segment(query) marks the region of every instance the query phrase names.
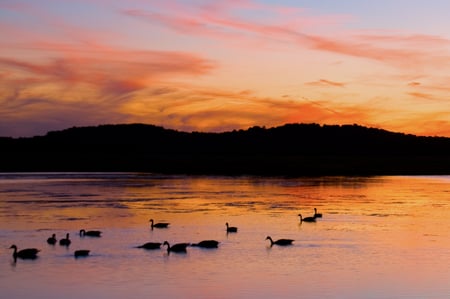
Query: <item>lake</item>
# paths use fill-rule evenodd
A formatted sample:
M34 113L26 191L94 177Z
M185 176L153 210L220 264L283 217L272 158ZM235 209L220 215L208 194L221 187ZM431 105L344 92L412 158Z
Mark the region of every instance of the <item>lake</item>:
M166 176L140 173L2 173L0 177L0 290L3 298L240 298L450 298L450 176L312 177L290 178L275 177ZM188 246L186 253L167 252L166 248L147 250L134 247L147 242L194 243L209 239L220 241L218 248L208 249ZM40 249L37 260L12 259L12 243L20 249L32 247ZM54 232L58 240L70 233L71 246L48 245L46 241ZM291 246L270 246L267 236L277 239L286 238L295 240ZM313 215L315 207L323 216L314 223L300 222L299 212L305 217ZM102 231L102 237L79 237L79 229ZM171 223L167 229L151 229L149 221L152 217L157 222ZM74 250L90 249L89 257L74 258ZM237 233L226 233L226 222L239 228Z

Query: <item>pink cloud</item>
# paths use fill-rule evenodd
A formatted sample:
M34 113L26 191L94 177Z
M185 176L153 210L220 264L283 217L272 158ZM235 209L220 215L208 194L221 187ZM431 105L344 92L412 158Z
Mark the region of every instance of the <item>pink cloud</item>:
M414 97L422 99L433 100L435 97L433 95L425 93L419 92L408 92L407 94Z
M170 11L166 5L156 5L152 10L124 10L124 14L142 19L150 23L161 25L179 32L203 36L223 41L238 40L251 45L257 40L267 43L295 44L299 47L308 48L348 56L372 60L400 67L415 68L430 64L436 66L449 65L449 54L439 55L435 48L447 46L450 42L449 40L438 36L411 34L362 34L345 32L341 29L339 34L336 34L332 37L310 33L313 29L307 24L327 24L344 20L341 16L328 16L310 17L298 10L295 14L279 13L284 7L271 6L272 10L264 10L264 6L257 5L249 1L234 1L227 5L217 6L185 6L182 2L170 1ZM249 17L239 17L229 11L246 12L248 16L260 13L268 14L267 20L253 20ZM298 19L306 21L302 24L298 24ZM184 14L187 10L190 14Z
M319 79L321 80L311 82L307 82L306 85L313 86L324 86L341 87L345 87L346 84L341 82L334 81L323 79Z

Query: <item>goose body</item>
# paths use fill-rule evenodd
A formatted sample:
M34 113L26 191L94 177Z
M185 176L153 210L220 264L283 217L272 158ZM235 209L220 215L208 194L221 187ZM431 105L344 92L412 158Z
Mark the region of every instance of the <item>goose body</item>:
M274 241L273 240L269 235L268 237L267 235L266 240L270 240L271 246L276 245L282 246L291 245L294 240L290 239L281 239Z
M69 238L69 233L67 233L66 236L66 238L60 240L59 243L62 246L69 246L71 244L71 240Z
M314 208L314 217L317 218L322 218L322 213L317 213L317 208Z
M173 252L185 253L186 251L186 247L190 245L189 243L180 243L174 244L172 247L166 240L163 244L163 245L167 245L167 251L168 253Z
M75 258L81 257L85 257L89 255L90 251L91 250L76 250L74 253Z
M316 217L312 216L313 217L307 217L303 218L301 214L298 214L298 215L300 218L300 222L316 222Z
M13 256L14 259L20 258L23 259L33 259L37 258L37 255L40 250L39 250L35 248L29 248L23 249L19 251L17 250L17 246L15 245L11 245L10 249L14 249Z
M219 242L215 240L204 240L198 243L192 244L190 245L193 246L205 248L218 248L218 246Z
M147 243L146 243L142 245L135 247L137 248L150 249L148 250L153 249L160 249L160 248L162 244L163 243L153 242L149 242Z
M167 228L170 223L154 223L154 220L152 219L150 219L151 225L152 230L154 228Z
M237 232L238 228L237 230L237 227L230 227L228 221L226 224L227 230L227 232Z
M57 241L56 239L56 235L55 234L51 234L53 235L47 239L47 243L51 245L55 245Z
M96 237L101 237L101 233L102 233L101 231L93 230L85 231L87 230L81 229L79 233L81 237L85 236Z

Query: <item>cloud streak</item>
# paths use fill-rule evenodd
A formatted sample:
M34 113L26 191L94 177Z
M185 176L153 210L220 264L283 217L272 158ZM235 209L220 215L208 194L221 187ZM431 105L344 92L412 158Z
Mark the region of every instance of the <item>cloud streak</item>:
M254 14L264 11L263 6L251 5L249 1L233 1L229 6L218 9L211 9L207 6L187 7L181 2L171 1L172 5L155 5L152 10L123 10L125 15L141 19L149 23L166 27L178 32L206 37L225 42L232 40L238 40L253 46L256 40L263 43L278 43L288 45L296 44L300 48L307 48L342 55L380 62L397 67L418 68L426 66L435 67L449 66L449 53L439 54L435 50L450 45L450 40L441 37L421 34L390 34L346 32L340 27L339 32L332 37L312 33L313 29L308 24L327 24L345 19L338 16L317 17L317 21L313 22L310 17L298 13L288 16L291 20L286 21L286 15L279 14L280 8L271 11L270 16L271 23L263 23L259 21L233 16L230 11L246 12L251 6ZM306 19L304 24L295 24L295 19ZM189 11L191 14L175 13Z
M0 136L43 134L48 131L78 125L95 125L100 123L145 122L181 130L223 131L257 126L275 126L290 122L311 122L337 124L354 123L419 133L415 125L419 118L424 124L426 117L435 118L426 127L429 132L449 132L441 128L450 127L449 108L440 109L442 114L436 113L436 105L448 103L447 71L450 66L449 39L435 35L363 29L346 29L349 21L354 21L354 15L316 15L305 9L246 0L218 1L141 1L113 2L98 0L70 3L83 11L99 7L103 9L91 14L102 18L93 22L83 17L83 22L59 15L59 11L31 4L0 4L5 11L0 26L6 38L0 40ZM422 110L404 103L420 103ZM431 124L440 126L434 131ZM16 23L13 16L21 16Z

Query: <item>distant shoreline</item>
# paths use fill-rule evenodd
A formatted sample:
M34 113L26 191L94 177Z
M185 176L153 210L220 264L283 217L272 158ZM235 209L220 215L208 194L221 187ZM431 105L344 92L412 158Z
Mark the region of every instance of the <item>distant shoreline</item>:
M0 172L147 172L167 174L244 175L274 176L373 175L450 175L450 138L438 137L421 137L396 133L354 125L344 126L322 126L314 124L290 124L270 129L255 127L245 130L221 133L180 132L150 125L136 124L132 125L108 125L93 127L73 128L63 131L51 132L44 136L28 138L0 138Z

